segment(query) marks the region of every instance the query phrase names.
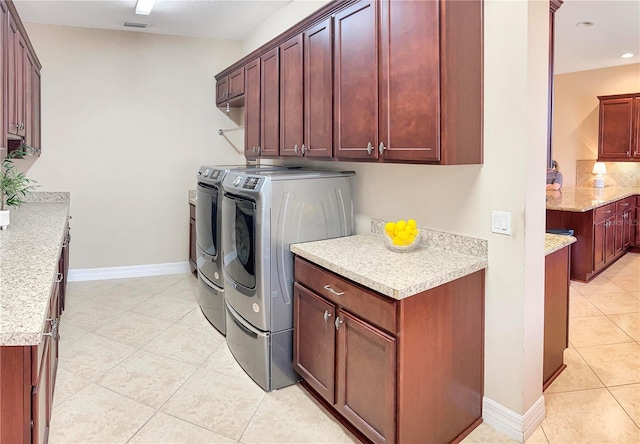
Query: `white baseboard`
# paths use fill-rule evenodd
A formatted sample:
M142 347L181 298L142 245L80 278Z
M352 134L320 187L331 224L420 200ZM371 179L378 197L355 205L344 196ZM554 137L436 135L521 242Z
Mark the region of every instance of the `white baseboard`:
M186 273L190 272L189 261L181 262L132 266L98 268L86 269L75 269L69 270L68 281L71 282L83 281L102 280L123 278L151 276L173 274Z
M545 418L545 408L544 397L542 394L539 399L534 403L523 416L486 397L483 398L483 419L486 423L502 433L519 442L525 442L533 433Z

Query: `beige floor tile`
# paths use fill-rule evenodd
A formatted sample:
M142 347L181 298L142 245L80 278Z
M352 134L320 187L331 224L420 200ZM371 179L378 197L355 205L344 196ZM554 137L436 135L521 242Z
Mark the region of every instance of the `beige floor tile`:
M162 291L162 295L163 294L173 297L196 301L197 299L198 284L198 280L194 275L189 275Z
M619 328L606 316L594 316L592 317L570 318L569 325L569 338L574 347L607 344L612 344L633 341L630 337Z
M63 315L61 322L70 324L88 331L94 331L114 318L125 312L119 308L89 300L78 305L69 304Z
M198 306L197 302L178 298L174 298L169 296L160 294L153 297L143 302L131 309L131 311L170 322L176 322L194 308Z
M199 444L236 443L237 441L190 423L160 412L155 415L142 428L128 443L137 444L147 443L148 444L173 444L180 443Z
M347 432L329 414L320 409L319 405L297 385L295 385L273 392L267 393L258 408L241 438L241 442L246 444L275 443L342 443L347 439Z
M543 429L540 425L534 432L525 442L527 444L549 444L549 443L548 439L547 439Z
M160 410L171 415L206 428L215 432L238 440L254 414L265 394L255 383L246 383L237 379L218 374L213 374L200 368L168 401Z
M482 423L477 427L466 437L461 442L461 444L485 444L491 443L500 444L515 443L519 442L512 439L485 423Z
M550 443L640 443L640 431L607 389L595 389L562 393L554 393L545 395L546 417L542 424L545 435Z
M92 381L121 362L128 356L136 350L134 348L101 336L89 332L81 338L70 343L61 348L59 362L59 367L63 368L84 378Z
M569 317L577 317L598 316L602 314L589 300L580 294L574 291L570 292L570 296Z
M108 289L107 289L94 297L93 301L117 307L126 310L130 309L154 296L154 293L141 289L124 285L116 285Z
M88 300L115 286L119 285L117 280L98 280L96 281L91 281L69 282L67 288L66 297L68 298L67 302L81 302L85 300Z
M124 443L153 415L154 410L144 405L91 383L70 399L60 405L53 411L49 442L54 443Z
M188 313L184 316L178 321L175 323L182 325L188 326L193 328L197 328L209 331L216 328L212 326L212 325L207 319L202 312L199 306L194 308Z
M78 327L77 327L67 322L65 314L63 314L61 320L59 328L59 332L61 344L67 344L81 337L88 331Z
M167 275L130 278L120 280L122 284L128 286L148 291L155 294L162 292L179 281L185 278L188 274L171 274Z
M634 341L630 343L606 345L587 347L582 347L577 349L580 354L600 379L607 387L626 384L640 383L640 345Z
M615 281L615 284L626 290L624 291L633 292L637 291L640 286L640 276L636 276L635 278L630 278L622 279L622 278ZM638 272L633 272L636 273Z
M626 385L610 387L609 390L627 413L634 421L639 428L640 426L640 384L632 384L630 385Z
M201 368L206 371L219 373L231 377L239 379L248 384L253 382L253 381L240 366L235 359L229 349L226 343L218 348L206 361Z
M640 341L640 313L626 313L624 314L614 314L608 316L615 324L636 341Z
M564 362L567 366L565 369L547 389L544 394L599 388L604 386L597 376L575 349L567 349L564 353Z
M598 276L588 283L578 283L572 280L571 285L579 292L584 296L595 294L601 294L620 293L626 291L611 281L601 276Z
M616 263L601 273L601 276L605 277L610 280L615 282L616 278L620 278L633 277L635 271L631 269L625 265L621 263Z
M137 348L141 347L147 343L171 325L170 322L132 312L126 312L115 318L94 332L100 335Z
M58 367L56 375L53 404L55 406L67 400L91 383L87 380L65 369Z
M197 367L178 361L144 351L140 349L96 380L97 384L149 406L157 409L196 371Z
M624 293L601 294L597 294L585 296L590 302L604 314L635 313L640 312L640 300L625 291Z
M209 331L198 329L176 324L173 324L145 345L143 349L156 354L174 359L190 364L198 366L206 361L224 342L224 337L213 328Z

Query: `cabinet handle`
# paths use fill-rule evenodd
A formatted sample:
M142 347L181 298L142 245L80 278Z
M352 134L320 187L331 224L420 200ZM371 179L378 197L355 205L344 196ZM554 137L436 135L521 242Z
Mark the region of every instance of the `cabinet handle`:
M252 152L255 153L256 153L256 148L254 145L252 148Z
M59 340L60 336L58 331L59 325L59 320L58 318L54 318L52 319L46 319L46 321L49 321L51 325L51 331L48 333L43 333L43 336L50 336L55 340Z
M369 142L366 149L367 149L368 154L371 154L373 150L373 147L371 143Z
M626 206L625 207L630 205L628 204L630 203L623 203L622 206Z
M297 155L298 151L298 146L296 143L294 146L294 151Z
M337 331L338 330L341 323L342 325L343 321L338 317L337 316L334 324Z
M381 142L379 146L379 152L381 156L386 148L383 142Z
M56 278L55 283L59 283L63 280L64 276L63 273L57 273L57 280Z
M261 148L259 145L257 148L257 153L260 154L261 154L262 149Z
M605 214L609 214L613 211L612 210L608 210L608 212L607 210Z
M331 315L326 309L323 315L323 317L326 324L328 322L328 318L332 316Z
M307 147L304 145L306 144L302 144L301 148L302 154L305 154L306 150L307 152Z
M333 288L328 284L323 287L323 288L329 292L337 296L340 296L344 294L344 292L338 292L333 289Z

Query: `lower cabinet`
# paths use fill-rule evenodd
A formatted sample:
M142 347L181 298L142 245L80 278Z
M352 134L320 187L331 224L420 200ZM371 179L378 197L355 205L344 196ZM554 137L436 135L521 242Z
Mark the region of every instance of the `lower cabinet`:
M484 301L484 272L480 271L408 298L399 300L389 298L356 284L297 256L295 260L294 308L294 367L304 380L308 389L331 411L355 432L376 443L413 442L449 442L464 437L481 422L483 389Z
M195 221L196 209L194 204L190 204L190 215L189 238L189 266L192 273L197 273L196 268L197 255L196 246L196 225L195 227L196 219Z
M634 246L639 247L640 247L640 196L636 196L636 200L635 217L632 223L635 225L635 237Z
M24 346L0 346L0 443L21 443L41 444L47 442L52 414L53 401L59 354L58 347L60 318L62 310L61 296L66 290L66 271L68 267L68 225L67 223L65 239L58 264L58 269L52 286L42 339L38 345Z
M557 210L546 210L546 229L572 229L577 240L571 247L571 279L586 282L590 280L625 254L633 244L635 236L636 245L638 245L640 234L637 234L637 219L633 215L639 212L635 209L638 196L631 196L591 210L582 212Z
M544 343L543 366L543 391L549 386L566 367L563 358L564 351L568 346L569 282L570 247L568 246L545 257L545 294L544 317Z

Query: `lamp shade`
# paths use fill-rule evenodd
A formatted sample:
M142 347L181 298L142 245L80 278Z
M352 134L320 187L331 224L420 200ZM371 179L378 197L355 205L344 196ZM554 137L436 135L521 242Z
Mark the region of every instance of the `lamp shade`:
M600 174L606 174L606 166L604 162L596 162L594 165L592 172L594 174L602 175Z

